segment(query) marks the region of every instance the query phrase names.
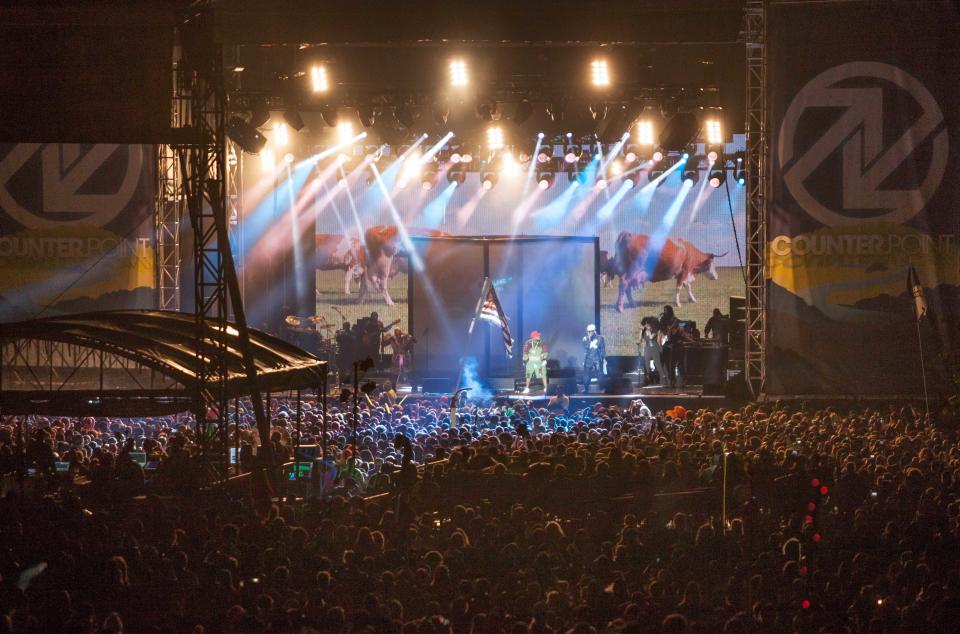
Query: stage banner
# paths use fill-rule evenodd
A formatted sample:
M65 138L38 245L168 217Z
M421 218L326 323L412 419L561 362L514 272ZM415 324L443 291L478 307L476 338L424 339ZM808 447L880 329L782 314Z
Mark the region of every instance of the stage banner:
M155 265L153 205L155 187L154 146L101 144L95 145L21 143L0 145L0 321L13 321L34 317L97 310L154 307Z
M825 394L869 396L919 395L922 391L921 352L925 359L932 395L951 389L950 359L957 349L960 273L957 238L960 215L960 166L960 89L956 69L960 40L956 3L932 0L925 2L774 2L767 6L767 77L770 184L768 204L768 270L767 393L773 395ZM911 264L917 272L930 310L918 329L906 280Z

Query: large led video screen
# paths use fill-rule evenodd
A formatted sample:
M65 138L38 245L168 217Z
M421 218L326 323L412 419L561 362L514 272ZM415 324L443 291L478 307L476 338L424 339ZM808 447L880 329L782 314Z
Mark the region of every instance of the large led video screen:
M597 240L589 238L533 237L514 238L411 238L414 256L409 258L411 274L410 297L410 324L420 343L417 356L420 371L445 375L456 369L461 359L475 363L479 374L485 376L509 376L518 373L523 343L534 329L540 332L551 358L557 360L561 367L574 367L581 361L580 339L587 324L596 322L598 305ZM508 356L500 329L478 319L471 336L470 324L475 316L485 277L490 279L508 319L514 342L512 354Z

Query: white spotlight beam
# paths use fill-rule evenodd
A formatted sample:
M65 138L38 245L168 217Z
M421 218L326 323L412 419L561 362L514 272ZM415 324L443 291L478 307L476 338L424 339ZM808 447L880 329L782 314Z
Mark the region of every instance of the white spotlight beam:
M542 143L542 136L538 135L534 151L531 157L526 179L524 183L523 194L526 194L533 179L538 163L538 156Z
M423 271L423 263L416 251L398 211L394 205L388 189L381 176L380 172L375 165L371 165L371 169L374 173L377 184L387 204L392 219L397 227L401 242L408 251L408 256L416 271Z
M619 153L625 142L629 137L629 133L625 133L621 138L604 157L599 169L599 173L606 176L607 168L609 164L617 155Z
M342 150L367 137L367 131L361 131L361 132L349 139L341 143L339 143L323 151L304 160L297 164L298 166L308 162L315 164L324 159Z
M440 140L431 147L421 156L420 160L421 164L426 164L440 151L447 142L455 136L453 132L449 132L440 139Z

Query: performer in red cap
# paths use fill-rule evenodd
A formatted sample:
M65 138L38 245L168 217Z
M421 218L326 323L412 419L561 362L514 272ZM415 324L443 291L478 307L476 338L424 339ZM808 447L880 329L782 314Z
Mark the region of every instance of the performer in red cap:
M525 343L523 349L523 361L525 365L525 371L526 385L524 391L525 395L530 392L530 386L531 378L535 377L541 380L545 393L547 389L547 376L546 372L547 358L547 347L542 341L539 332L535 330L530 333L530 338Z

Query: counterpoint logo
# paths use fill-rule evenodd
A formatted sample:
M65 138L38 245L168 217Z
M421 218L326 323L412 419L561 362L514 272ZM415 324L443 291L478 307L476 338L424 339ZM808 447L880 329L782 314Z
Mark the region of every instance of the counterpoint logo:
M825 225L832 226L874 220L902 223L922 211L939 187L946 168L948 156L948 131L943 127L943 115L935 99L921 82L898 67L878 62L851 62L834 67L815 77L800 90L786 111L780 132L778 157L786 187L805 211ZM888 147L884 147L883 82L893 84L910 94L916 102L920 115ZM807 179L839 149L842 157L841 168L842 200L831 208L807 188ZM796 157L799 120L806 110L811 108L845 108L844 113L817 137L802 154ZM902 189L884 188L883 183L933 134L930 159L917 167L917 181L912 188ZM868 87L849 87L850 80L873 81L876 85Z
M85 150L76 144L51 144L21 143L16 145L4 156L0 157L0 209L25 228L32 229L85 225L104 227L126 209L137 191L143 165L143 148L138 145L125 146L105 144L94 145ZM39 209L30 209L21 201L24 193L11 186L11 180L22 171L31 171L34 178L42 186L42 203ZM126 154L122 169L109 170L106 179L102 174L107 163L118 152ZM91 188L91 182L101 175L100 187ZM38 152L40 161L30 161Z

